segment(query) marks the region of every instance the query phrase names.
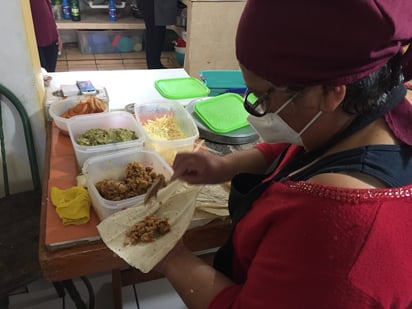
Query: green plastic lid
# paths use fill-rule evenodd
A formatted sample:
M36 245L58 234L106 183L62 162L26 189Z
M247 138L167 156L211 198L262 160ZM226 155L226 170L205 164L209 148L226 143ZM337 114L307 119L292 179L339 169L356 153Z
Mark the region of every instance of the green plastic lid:
M197 116L214 132L224 134L239 129L248 125L247 117L248 113L243 106L243 99L240 95L233 93L227 93L206 99L196 103L194 106L194 110Z
M186 77L182 78L177 78L163 79L155 81L155 87L162 96L166 98L173 99L181 99L190 98L205 97L210 93L210 89L208 88L198 79L190 77Z

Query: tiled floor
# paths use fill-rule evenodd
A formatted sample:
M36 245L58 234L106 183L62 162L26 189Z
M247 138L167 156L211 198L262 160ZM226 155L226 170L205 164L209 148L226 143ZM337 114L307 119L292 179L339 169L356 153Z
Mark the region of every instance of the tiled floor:
M144 51L140 52L122 53L98 54L82 54L76 44L65 44L62 54L58 59L56 70L57 72L70 71L99 70L143 69L147 69ZM168 68L179 68L180 66L176 59L175 52L171 51L172 52L163 52L161 59L163 65Z
M152 281L124 287L122 289L123 309L160 309L164 308L171 309L182 309L186 308L182 301L165 278ZM9 309L76 309L75 304L66 293L64 300L64 305L61 298L59 298L52 284L44 280L38 280L28 286L28 291L21 291L9 297ZM95 300L94 309L109 309L113 308L113 301L111 281L111 274L99 274L88 277L94 290ZM89 305L88 293L85 285L80 279L76 279L74 282L83 300Z

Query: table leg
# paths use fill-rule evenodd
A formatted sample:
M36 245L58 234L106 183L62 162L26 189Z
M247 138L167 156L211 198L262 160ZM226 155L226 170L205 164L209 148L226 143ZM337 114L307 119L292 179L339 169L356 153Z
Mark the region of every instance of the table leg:
M75 304L77 309L87 309L87 307L83 300L82 300L80 295L72 280L71 279L69 280L63 280L63 285L67 291L71 298Z
M122 283L121 270L119 269L115 269L113 270L112 271L112 289L113 293L114 309L122 309Z

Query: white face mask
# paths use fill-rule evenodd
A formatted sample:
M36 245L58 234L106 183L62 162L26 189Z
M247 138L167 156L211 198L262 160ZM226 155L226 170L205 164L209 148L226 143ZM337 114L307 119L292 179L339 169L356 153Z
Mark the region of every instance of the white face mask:
M285 102L276 112L272 113L268 113L261 117L257 117L250 114L247 119L250 124L257 132L263 141L270 143L288 143L297 145L304 146L301 136L309 127L322 113L320 110L311 121L299 132L297 132L293 129L278 115L281 110L288 104L293 100L291 99Z

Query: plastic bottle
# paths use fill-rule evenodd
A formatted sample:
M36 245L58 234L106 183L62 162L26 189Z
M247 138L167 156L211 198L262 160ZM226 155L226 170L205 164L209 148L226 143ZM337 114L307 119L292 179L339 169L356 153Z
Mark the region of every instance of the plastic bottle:
M109 0L109 20L112 21L116 21L117 19L116 5L115 0Z
M52 6L53 13L55 20L62 20L63 18L62 6L61 5L61 0L52 0L53 5Z
M74 21L80 21L81 19L80 12L80 8L79 1L77 0L71 0L71 19Z
M71 19L71 10L69 0L62 0L61 5L63 16L64 19Z

